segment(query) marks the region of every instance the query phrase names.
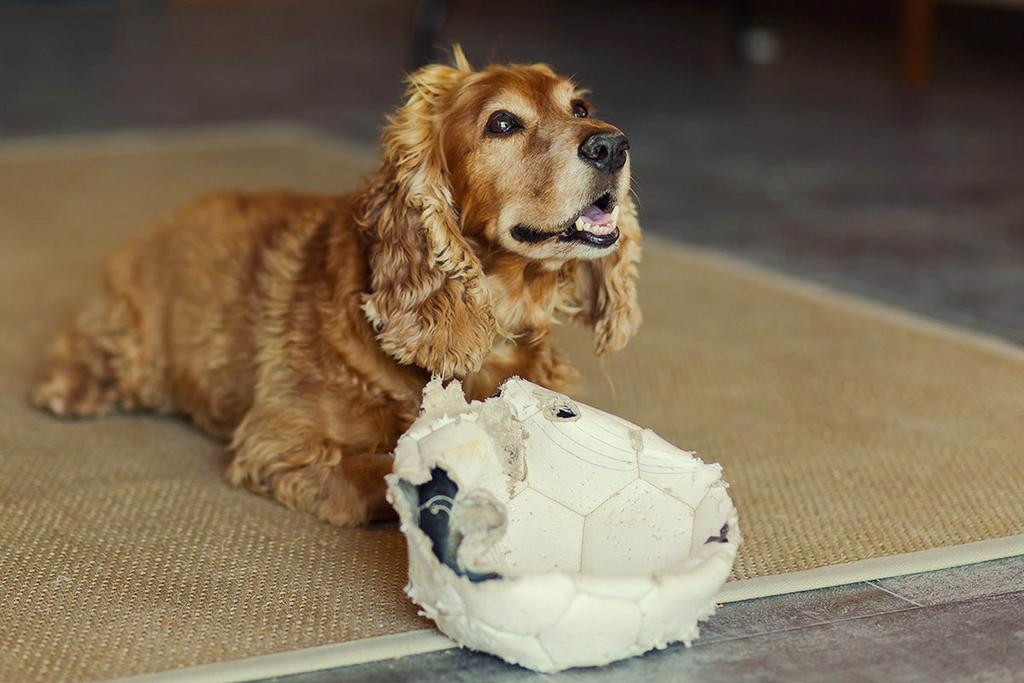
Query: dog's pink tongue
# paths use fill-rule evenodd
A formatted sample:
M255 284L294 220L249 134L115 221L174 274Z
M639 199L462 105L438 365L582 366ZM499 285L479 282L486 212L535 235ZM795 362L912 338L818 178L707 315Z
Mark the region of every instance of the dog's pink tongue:
M587 231L597 234L602 234L609 233L616 228L613 214L602 211L596 204L592 204L583 211L581 218Z
M582 216L587 219L587 222L592 225L604 225L609 223L613 220L611 214L603 211L595 204L592 204L583 211Z

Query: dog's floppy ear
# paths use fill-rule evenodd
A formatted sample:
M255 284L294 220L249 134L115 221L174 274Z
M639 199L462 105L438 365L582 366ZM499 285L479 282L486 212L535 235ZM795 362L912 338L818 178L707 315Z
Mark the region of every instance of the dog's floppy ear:
M454 66L429 65L410 75L405 104L391 117L382 137L382 164L359 201L356 214L361 228L370 238L371 291L365 297L364 310L383 349L401 363L417 365L444 377L463 376L478 369L493 343L495 325L481 265L462 235L459 216L452 197L440 140L445 101L472 70L461 50L454 46Z
M620 243L612 254L599 259L576 262L574 274L574 303L578 310L575 318L594 328L595 350L598 355L623 348L638 329L642 320L637 293L636 283L641 252L640 246L641 234L636 207L628 195L621 205L618 225L620 232Z

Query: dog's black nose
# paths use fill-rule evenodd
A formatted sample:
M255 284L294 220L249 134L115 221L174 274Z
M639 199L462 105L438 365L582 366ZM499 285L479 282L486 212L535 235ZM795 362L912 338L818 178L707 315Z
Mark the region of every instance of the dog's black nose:
M629 141L623 133L594 133L586 138L579 147L578 152L580 157L586 162L605 172L616 172L624 165L629 147Z

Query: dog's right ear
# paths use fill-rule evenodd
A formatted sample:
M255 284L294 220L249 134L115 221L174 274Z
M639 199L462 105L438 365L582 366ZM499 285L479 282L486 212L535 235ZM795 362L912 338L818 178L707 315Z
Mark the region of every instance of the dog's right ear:
M444 377L461 377L478 369L493 344L495 325L481 264L462 235L459 215L453 201L441 141L441 124L448 99L473 71L460 48L453 47L453 65L428 65L410 75L405 102L390 118L382 137L382 164L359 199L355 217L370 242L371 291L365 296L364 310L383 349L402 364L414 364Z

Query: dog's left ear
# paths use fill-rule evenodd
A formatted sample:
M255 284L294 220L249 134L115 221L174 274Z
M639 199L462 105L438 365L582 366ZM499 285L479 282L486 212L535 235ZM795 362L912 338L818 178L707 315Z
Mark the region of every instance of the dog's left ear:
M594 328L595 350L598 355L622 349L639 328L642 318L638 300L636 284L641 253L641 231L634 202L628 194L621 204L619 219L620 243L612 254L599 259L576 262L574 277L574 303L578 310L576 319Z
M357 203L356 219L370 241L371 291L366 295L364 310L383 349L401 364L413 364L445 377L461 377L478 369L493 344L495 325L481 263L463 237L459 216L454 204L441 143L441 127L448 98L473 71L461 50L455 45L452 66L436 64L424 67L410 76L404 104L391 116L382 136L382 164Z

